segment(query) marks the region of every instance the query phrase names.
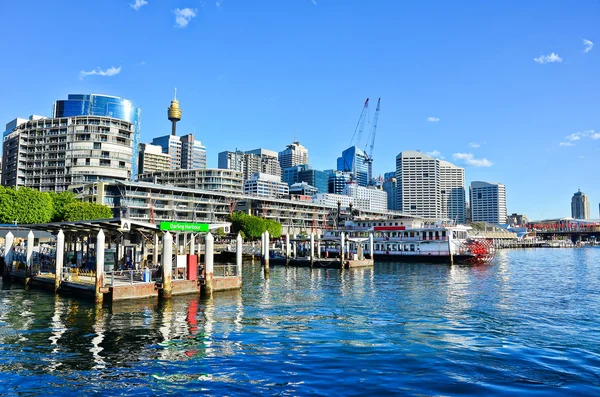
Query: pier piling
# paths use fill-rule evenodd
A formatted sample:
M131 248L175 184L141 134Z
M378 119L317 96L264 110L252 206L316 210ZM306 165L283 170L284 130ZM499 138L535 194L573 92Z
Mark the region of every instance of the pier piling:
M13 269L13 254L14 250L13 245L14 241L14 237L13 233L9 231L6 235L5 240L5 256L4 254L5 262L5 266L8 270L8 275Z
M105 234L101 228L97 234L95 247L96 253L96 264L95 287L95 299L96 303L102 303L104 294L100 291L104 286L104 282L103 278L104 274L105 250Z
M27 238L26 264L25 286L28 286L32 275L32 263L34 244L35 239L33 231L29 231Z
M310 259L311 267L313 266L314 262L314 234L312 231L310 234Z
M345 255L345 236L344 232L341 232L340 235L340 258L343 266Z
M55 284L54 288L56 294L60 288L62 277L62 271L64 259L65 236L62 230L59 230L57 236L57 240L55 262Z
M374 261L374 233L372 232L370 233L369 234L369 253L372 260Z
M286 234L286 265L289 264L290 257L291 251L291 244L290 235L288 234Z
M270 235L268 231L266 231L265 234L265 243L264 247L265 251L264 261L265 267L265 272L269 272L269 267L270 247Z
M214 289L213 284L214 262L214 238L210 232L205 236L205 291L208 296L212 295Z
M170 232L166 232L163 237L162 269L163 271L163 284L161 294L162 298L170 298L172 295L172 283L173 249L173 238Z
M242 270L242 264L243 258L242 254L243 246L243 240L240 233L238 233L236 241L236 257L237 275L241 280ZM267 267L268 269L268 264Z

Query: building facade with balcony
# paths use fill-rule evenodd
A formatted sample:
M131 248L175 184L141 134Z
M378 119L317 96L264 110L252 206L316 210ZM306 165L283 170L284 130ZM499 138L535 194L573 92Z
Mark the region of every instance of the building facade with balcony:
M4 138L2 161L2 185L15 187L20 186L30 187L42 191L66 191L71 185L110 180L130 180L132 175L135 128L134 124L126 121L109 117L93 116L76 116L70 117L32 119L13 128Z
M138 175L138 181L143 182L150 182L158 184L187 188L238 194L243 194L243 184L242 173L238 171L221 169L206 169L180 170L174 170L160 171L142 174Z

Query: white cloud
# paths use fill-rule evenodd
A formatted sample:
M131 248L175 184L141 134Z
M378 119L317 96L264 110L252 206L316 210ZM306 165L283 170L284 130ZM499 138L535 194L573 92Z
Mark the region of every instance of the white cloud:
M482 145L481 144L473 142L471 142L470 144L469 142L469 147L474 148L478 148Z
M455 153L452 155L455 160L462 160L468 165L478 167L489 167L493 165L494 164L485 158L477 159L476 159L473 154L469 153Z
M536 62L541 64L558 62L562 62L562 58L560 58L557 54L553 53L552 53L548 55L541 55L540 57L532 59Z
M578 156L579 159L583 159L586 157L584 156Z
M318 5L317 4L316 0L311 0L311 1L314 5Z
M137 11L138 10L143 6L148 4L149 3L145 0L135 0L135 2L130 4L130 7Z
M427 120L429 122L436 122L440 121L440 119L436 117L428 117Z
M440 155L443 154L437 150L434 150L430 152L426 152L426 154L432 157L443 159L444 159L444 157Z
M559 146L564 147L570 146L574 146L574 144L570 142L561 142L560 141Z
M586 47L584 50L584 53L591 51L594 45L594 43L589 40L585 39L584 38L583 43Z
M600 139L600 133L596 132L593 130L585 130L587 131L573 133L565 137L568 141L578 141L584 138L588 137L594 140L596 140ZM571 146L574 144L568 145L563 145L561 142L561 146Z
M99 66L95 70L89 71L80 71L80 79L83 79L87 76L91 75L108 76L113 76L119 74L121 70L121 66L117 68L115 67L111 67L105 70L101 70Z
M188 24L192 18L196 16L197 9L188 8L180 9L178 8L173 11L176 17L176 26L180 28L185 28Z

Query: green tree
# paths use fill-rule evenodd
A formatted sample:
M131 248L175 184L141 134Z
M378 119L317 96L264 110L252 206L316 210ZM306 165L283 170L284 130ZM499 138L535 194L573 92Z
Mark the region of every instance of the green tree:
M224 237L226 234L224 228L217 228L219 229L215 230L214 234L219 237Z
M94 203L80 202L73 202L64 206L65 220L68 221L81 221L86 220L109 219L113 218L113 213L111 208L107 206Z
M65 220L65 206L72 203L77 202L74 193L67 191L59 193L52 192L51 195L53 202L53 207L52 222L59 222Z
M266 229L269 233L271 238L280 238L282 233L282 226L280 223L270 219L266 219L265 222Z
M44 223L49 222L52 216L52 199L49 193L42 192L29 188L21 187L17 189L3 187L0 190L0 222L5 223L16 223L23 224Z

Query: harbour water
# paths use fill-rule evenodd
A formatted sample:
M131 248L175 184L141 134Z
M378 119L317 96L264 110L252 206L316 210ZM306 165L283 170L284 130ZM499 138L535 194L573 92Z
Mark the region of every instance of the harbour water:
M245 264L243 291L220 293L213 298L178 297L164 303L152 300L121 303L103 307L37 290L25 291L21 285L2 285L0 292L0 395L187 395L191 393L213 395L532 395L600 395L600 248L501 250L491 264L473 266L393 263L377 263L373 269L342 270L272 267L267 280L259 265Z

